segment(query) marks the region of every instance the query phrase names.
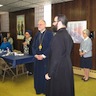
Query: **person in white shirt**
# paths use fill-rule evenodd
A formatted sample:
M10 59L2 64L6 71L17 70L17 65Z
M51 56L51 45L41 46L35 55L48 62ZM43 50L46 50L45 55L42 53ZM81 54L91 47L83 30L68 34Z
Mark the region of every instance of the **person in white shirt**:
M13 39L10 35L10 33L7 33L7 37L8 41L12 46L12 50L13 48Z

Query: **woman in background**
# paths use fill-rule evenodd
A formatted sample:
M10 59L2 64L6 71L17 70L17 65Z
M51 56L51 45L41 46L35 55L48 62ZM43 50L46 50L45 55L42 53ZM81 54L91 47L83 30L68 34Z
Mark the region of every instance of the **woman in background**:
M13 48L13 39L10 35L10 33L7 33L7 37L8 41L12 46L12 50Z
M84 71L84 75L82 79L82 80L87 81L89 80L89 74L90 70L92 67L92 42L90 38L89 37L90 32L88 31L90 30L86 29L84 31L83 29L83 34L84 40L81 42L79 52L81 59L80 57L81 69L82 67Z
M24 54L27 54L32 55L32 31L30 30L26 30L25 35L24 41L23 44L23 48ZM26 66L26 70L27 68L28 75L32 75L33 73L33 63L27 63Z

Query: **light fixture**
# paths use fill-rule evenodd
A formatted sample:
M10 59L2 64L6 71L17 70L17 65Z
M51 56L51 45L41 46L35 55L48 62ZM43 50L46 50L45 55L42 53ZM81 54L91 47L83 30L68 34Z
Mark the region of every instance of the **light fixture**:
M46 27L51 27L51 4L47 4L49 5L44 5L44 19L46 22Z
M4 5L0 4L0 8L1 7Z

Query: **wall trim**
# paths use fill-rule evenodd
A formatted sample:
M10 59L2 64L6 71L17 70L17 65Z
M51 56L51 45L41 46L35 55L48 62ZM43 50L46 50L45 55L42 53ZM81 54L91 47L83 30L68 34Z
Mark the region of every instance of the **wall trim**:
M73 70L74 74L81 75L83 75L83 69L82 68L73 66ZM89 77L94 78L96 78L96 70L90 70Z

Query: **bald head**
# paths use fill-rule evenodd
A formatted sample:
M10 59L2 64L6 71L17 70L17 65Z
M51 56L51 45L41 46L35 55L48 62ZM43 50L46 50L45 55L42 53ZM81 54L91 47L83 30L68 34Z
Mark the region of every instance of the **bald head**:
M46 28L46 22L43 20L39 20L38 23L38 30L41 31L45 30Z
M38 23L42 23L46 24L45 20L42 19L38 21Z

